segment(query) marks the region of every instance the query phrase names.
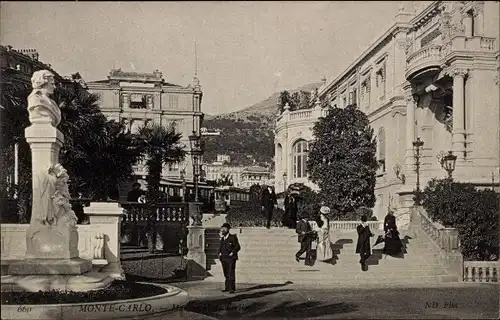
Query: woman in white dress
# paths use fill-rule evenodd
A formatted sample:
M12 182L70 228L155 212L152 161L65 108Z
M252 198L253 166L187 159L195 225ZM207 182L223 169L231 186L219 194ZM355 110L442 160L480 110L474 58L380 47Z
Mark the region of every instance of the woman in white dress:
M317 223L316 230L318 236L317 238L316 259L320 261L327 261L333 258L333 252L331 246L330 238L330 234L329 219L325 216L330 213L330 208L325 206L321 206L320 212L319 219L317 219Z

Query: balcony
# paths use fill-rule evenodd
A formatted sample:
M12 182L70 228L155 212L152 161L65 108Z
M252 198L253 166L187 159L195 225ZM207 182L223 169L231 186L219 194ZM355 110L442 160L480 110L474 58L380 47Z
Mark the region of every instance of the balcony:
M424 47L420 49L408 56L407 61L407 65L405 75L406 79L409 80L415 77L416 75L425 73L432 70L439 70L442 63L442 57L443 57L440 45L430 45Z

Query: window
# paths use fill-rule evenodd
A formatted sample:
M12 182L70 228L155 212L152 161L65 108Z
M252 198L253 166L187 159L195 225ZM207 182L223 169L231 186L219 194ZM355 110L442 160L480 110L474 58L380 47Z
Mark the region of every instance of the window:
M379 91L379 96L381 100L385 99L386 87L386 78L385 80L386 72L386 68L385 64L386 63L382 64L380 68L376 73L376 85Z
M130 108L133 109L146 109L146 98L144 95L140 94L131 94L130 97Z
M357 104L357 89L354 89L352 93L352 99L351 104Z
M386 154L385 156L386 150L385 132L384 128L380 128L378 135L378 141L377 146L378 144L378 160L379 166L380 164L379 171L380 173L384 173L386 170L385 166L386 158Z
M307 177L307 171L306 167L307 157L307 142L304 140L299 140L294 144L292 149L293 157L294 178L300 178Z
M179 99L178 95L170 95L169 98L169 108L172 109L178 109L179 107Z

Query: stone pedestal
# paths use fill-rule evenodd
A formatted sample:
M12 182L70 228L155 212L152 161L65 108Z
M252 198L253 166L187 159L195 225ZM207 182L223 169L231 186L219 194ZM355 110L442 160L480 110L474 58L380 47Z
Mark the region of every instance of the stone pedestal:
M90 225L94 226L93 231L99 232L104 234L104 256L108 263L106 266L101 269L101 272L106 273L111 277L115 279L125 279L124 271L121 265L120 256L121 221L125 214L124 210L119 203L113 202L92 202L89 207L84 208L84 212L90 217Z
M186 257L187 261L187 278L191 280L200 279L204 279L206 274L206 265L205 242L205 228L201 226L188 226L187 244L188 252Z

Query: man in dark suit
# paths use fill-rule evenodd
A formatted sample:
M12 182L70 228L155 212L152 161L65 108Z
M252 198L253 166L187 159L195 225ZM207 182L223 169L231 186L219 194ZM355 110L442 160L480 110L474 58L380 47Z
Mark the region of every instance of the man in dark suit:
M222 265L223 271L225 278L225 288L223 292L235 293L235 272L236 262L238 259L238 253L241 248L237 236L229 233L230 227L229 223L224 223L221 228L222 237L218 254Z
M264 189L262 192L262 211L266 214L267 218L267 229L270 229L271 222L273 213L274 207L277 206L277 199L276 195L274 191L271 187L267 186L266 185Z
M141 189L141 184L137 182L134 182L132 186L132 190L128 192L127 198L127 202L138 202L139 198L143 195L144 195L144 191L142 190Z
M303 216L301 220L297 224L296 231L298 235L298 241L301 245L300 250L296 254L296 261L300 263L300 257L305 251L306 253L305 265L312 266L312 260L311 249L312 241L314 237L311 226L306 216Z
M360 261L362 271L367 271L367 267L366 262L371 255L370 238L374 236L374 235L371 231L367 222L367 216L363 215L361 218L361 223L357 227L358 239L356 247L356 253L360 254Z

